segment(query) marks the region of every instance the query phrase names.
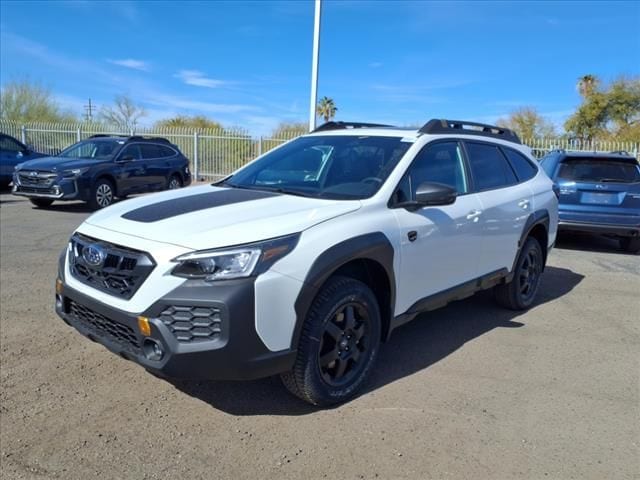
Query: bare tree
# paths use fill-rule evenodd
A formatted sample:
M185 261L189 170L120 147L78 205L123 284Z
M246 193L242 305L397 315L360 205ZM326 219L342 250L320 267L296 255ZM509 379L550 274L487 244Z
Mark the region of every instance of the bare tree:
M129 130L134 130L140 119L146 115L146 111L142 106L136 105L134 101L129 97L125 95L117 95L114 100L114 105L110 107L103 107L100 112L100 117L104 122Z

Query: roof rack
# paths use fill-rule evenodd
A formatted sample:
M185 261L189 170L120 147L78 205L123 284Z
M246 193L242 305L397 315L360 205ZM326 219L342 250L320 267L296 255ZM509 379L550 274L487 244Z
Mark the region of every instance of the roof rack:
M383 128L394 127L390 125L369 123L346 122L342 121L329 121L320 126L313 130L313 132L327 131L332 130L346 129L365 128Z
M133 140L138 141L153 141L161 143L163 143L171 145L171 142L167 139L163 137L158 137L142 136L136 135L138 136L133 136L129 137L130 142L131 141Z
M455 120L437 119L432 119L419 129L418 133L429 134L456 134L473 135L497 138L519 144L521 144L519 137L515 132L509 129L491 125L473 122Z
M631 156L630 153L624 150L617 150L609 152L611 154L617 154L622 155Z
M129 136L130 135L116 134L95 134L93 135L92 135L88 138L102 138L117 137L128 138Z

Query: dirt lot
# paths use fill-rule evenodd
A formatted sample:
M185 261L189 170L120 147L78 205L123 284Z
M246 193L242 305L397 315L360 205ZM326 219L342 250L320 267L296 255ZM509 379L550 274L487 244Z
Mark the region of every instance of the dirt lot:
M552 253L536 307L522 315L498 309L486 293L429 314L399 330L382 351L375 376L366 394L333 410L318 411L288 395L276 378L249 383L169 382L154 377L77 334L53 314L53 288L57 256L72 231L90 214L79 204L57 204L49 211L33 210L28 202L6 194L0 195L1 234L1 307L0 477L5 478L204 478L211 479L276 478L280 479L471 478L638 479L640 474L640 257L621 254L613 241L566 239Z

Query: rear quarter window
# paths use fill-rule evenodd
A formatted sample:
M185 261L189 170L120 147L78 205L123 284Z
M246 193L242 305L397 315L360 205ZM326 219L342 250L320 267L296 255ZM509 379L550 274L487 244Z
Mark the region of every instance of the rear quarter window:
M518 178L522 182L531 179L537 174L537 168L522 154L510 148L503 148L504 152L506 155Z
M519 183L513 170L505 157L497 146L488 144L471 142L465 142L474 183L475 189L479 191L489 190L509 186Z

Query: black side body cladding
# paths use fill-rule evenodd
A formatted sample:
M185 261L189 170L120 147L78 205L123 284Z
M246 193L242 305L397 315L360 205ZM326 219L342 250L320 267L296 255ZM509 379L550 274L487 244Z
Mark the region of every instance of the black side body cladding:
M385 235L381 232L376 232L355 237L337 244L328 249L315 260L308 273L302 289L297 298L294 306L297 316L297 321L291 345L297 345L304 320L309 309L318 292L327 279L341 267L354 260L373 260L383 267L388 279L390 288L388 306L380 309L383 314L383 324L385 318L390 319L393 315L393 309L395 304L396 288L395 276L393 267L394 253L393 247ZM384 330L382 339L386 338Z

